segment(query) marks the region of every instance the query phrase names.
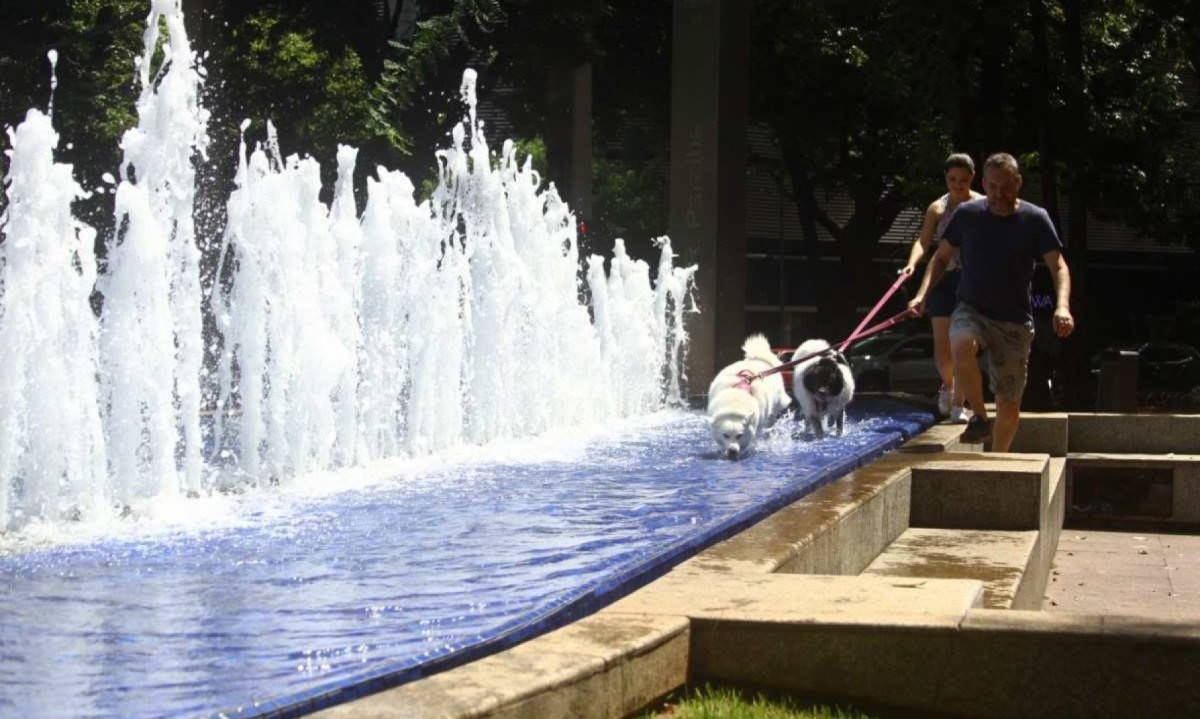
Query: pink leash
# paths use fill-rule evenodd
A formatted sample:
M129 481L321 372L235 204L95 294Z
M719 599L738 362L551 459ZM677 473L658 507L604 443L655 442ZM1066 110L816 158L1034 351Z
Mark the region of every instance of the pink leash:
M850 336L837 346L838 351L843 351L854 341L861 338L859 333L863 330L885 304L907 279L909 275L901 273L896 280L875 305L866 315L855 329Z
M893 284L849 336L840 343L829 348L842 351L852 343L881 332L905 320L917 316L916 308L909 308L877 324L867 327L867 323L875 316L909 276L901 275ZM825 349L797 358L759 373L743 370L738 375L742 380L735 386L749 391L749 384L755 380L783 371L829 351Z

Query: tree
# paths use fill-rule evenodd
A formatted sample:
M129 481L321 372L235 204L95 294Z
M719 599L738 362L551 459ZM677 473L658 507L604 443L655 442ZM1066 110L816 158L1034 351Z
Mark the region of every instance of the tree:
M850 289L852 297L862 302L879 290L867 269L875 255L877 243L903 209L935 198L940 190L936 169L950 149L955 97L945 89L959 73L950 53L929 38L949 38L950 49L965 34L963 15L938 6L917 14L910 3L879 0L862 3L766 0L755 5L751 68L751 115L769 123L779 138L804 227L820 226L834 238L841 262L841 286ZM819 193L843 192L852 201L853 215L843 223L832 218ZM848 324L855 302L822 305L834 311L837 331Z
M120 158L119 139L126 129L136 123L133 106L138 94L134 82L134 60L142 54L141 37L147 10L144 0L77 0L69 4L19 0L0 4L0 125L17 125L30 107L47 109L50 96L50 68L45 56L50 49L58 50L57 87L54 98L54 122L60 138L58 159L75 165L76 176L86 189L102 187L101 175L106 171L115 174ZM99 193L78 204L79 215L90 224L102 228L110 224L111 204Z

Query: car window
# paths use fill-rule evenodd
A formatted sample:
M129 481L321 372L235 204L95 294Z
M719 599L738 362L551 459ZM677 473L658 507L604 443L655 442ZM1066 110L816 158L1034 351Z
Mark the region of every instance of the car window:
M882 334L870 337L851 345L846 354L853 356L873 355L883 353L897 342L898 338L894 335Z
M925 337L923 338L917 338L906 342L897 347L891 356L893 361L900 360L917 360L933 357L933 345L932 338Z
M1186 360L1190 357L1190 353L1185 348L1176 346L1150 345L1142 352L1141 357L1144 361L1160 363L1169 362L1178 362Z

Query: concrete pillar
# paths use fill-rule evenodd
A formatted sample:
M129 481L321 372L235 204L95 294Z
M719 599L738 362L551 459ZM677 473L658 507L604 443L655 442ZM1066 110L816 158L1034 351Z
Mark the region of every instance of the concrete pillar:
M1102 357L1098 384L1097 401L1097 412L1121 412L1128 413L1135 412L1137 407L1138 363L1139 358L1137 352L1125 350L1108 352Z
M671 129L670 236L683 264L698 263L697 294L700 314L692 317L688 328L691 337L688 372L690 395L703 394L717 369L739 357L745 329L745 195L749 12L746 0L675 0L673 24Z
M548 69L548 104L546 136L549 179L555 183L561 197L569 204L576 215L586 221L591 219L592 197L592 66L585 63L575 66L556 66Z

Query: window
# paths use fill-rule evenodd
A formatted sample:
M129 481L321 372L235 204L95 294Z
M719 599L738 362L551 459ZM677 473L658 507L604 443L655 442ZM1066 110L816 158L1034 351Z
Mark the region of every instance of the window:
M911 361L931 358L933 355L933 342L931 337L921 337L905 343L896 349L892 355L893 361Z

